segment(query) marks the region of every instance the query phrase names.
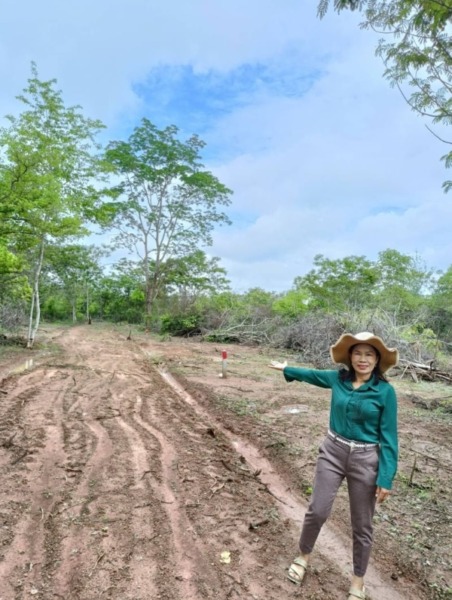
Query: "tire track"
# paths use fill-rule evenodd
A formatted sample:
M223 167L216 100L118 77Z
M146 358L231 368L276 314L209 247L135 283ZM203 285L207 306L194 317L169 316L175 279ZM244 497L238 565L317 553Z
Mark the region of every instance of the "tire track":
M186 499L187 506L191 508L187 516L197 540L195 546L199 556L219 556L226 545L235 548L236 562L247 564L247 570L255 574L253 578L248 572L240 576L236 576L220 571L218 588L229 591L224 597L257 598L267 597L268 589L261 584L261 559L254 544L250 539L248 524L243 524L251 498L255 503L255 489L259 485L247 468L242 469L247 478L240 480L233 462L238 461L238 455L230 444L218 434L213 439L208 433L212 421L209 415L196 412L184 402L165 385L153 383L164 392L151 403L146 403L143 418L165 433L166 439L171 438L174 445L176 438L180 461L185 467L187 476L182 475L182 482L187 481L196 490L194 499L191 493ZM284 586L275 581L279 593L283 593ZM228 482L235 484L232 491L228 491ZM151 380L155 383L156 377L151 372ZM213 443L210 448L206 443L207 439ZM176 514L181 514L180 506L176 509ZM199 514L202 506L206 514ZM264 497L264 503L272 504ZM251 522L253 515L248 515Z
M6 550L3 560L0 564L0 594L6 598L28 598L30 593L45 588L42 571L45 542L45 524L60 499L64 486L58 465L64 462L65 456L62 432L58 424L62 421L64 395L70 383L66 377L60 378L58 373L47 373L41 368L30 375L23 376L9 399L13 402L14 422L21 422L25 435L23 442L27 444L26 455L20 468L23 476L17 491L27 507L15 527L13 540ZM44 393L36 382L42 383L42 378L51 380L53 388L47 388ZM45 415L46 428L39 425L39 415Z

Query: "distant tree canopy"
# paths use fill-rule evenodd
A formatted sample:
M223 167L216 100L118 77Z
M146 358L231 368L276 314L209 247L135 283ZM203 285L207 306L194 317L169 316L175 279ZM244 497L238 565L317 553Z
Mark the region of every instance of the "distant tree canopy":
M411 108L420 114L430 118L435 125L448 126L452 123L452 32L450 26L452 19L452 0L334 0L333 6L336 11L351 10L360 10L364 16L362 27L376 31L384 36L378 44L377 53L383 60L386 68L384 75L392 85L398 87ZM318 6L318 15L324 17L330 6L330 0L321 0ZM452 166L452 152L448 152L443 158L447 167ZM442 185L447 192L452 186L452 181L447 181ZM440 130L439 138L444 137Z
M426 298L431 291L434 283L433 272L425 267L418 258L403 254L393 249L388 249L379 253L377 261L371 261L363 256L351 256L333 260L318 254L314 259L314 268L305 275L297 277L294 282L294 288L299 291L304 291L304 302L307 307L323 310L327 312L350 311L358 311L363 308L378 308L408 318Z

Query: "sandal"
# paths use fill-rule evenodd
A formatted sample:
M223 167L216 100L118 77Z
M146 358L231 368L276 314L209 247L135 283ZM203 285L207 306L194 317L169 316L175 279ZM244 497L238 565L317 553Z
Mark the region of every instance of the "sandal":
M358 590L353 588L350 589L349 592L348 600L355 600L353 599L357 598L360 600L366 600L365 590L364 586L362 590Z
M302 582L307 569L307 561L300 557L296 557L293 561L289 568L287 576L289 580L298 585L300 585Z

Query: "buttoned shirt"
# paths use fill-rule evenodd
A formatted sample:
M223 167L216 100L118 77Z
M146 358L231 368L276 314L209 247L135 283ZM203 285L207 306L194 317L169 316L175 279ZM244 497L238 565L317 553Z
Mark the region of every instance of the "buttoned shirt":
M393 480L397 469L398 449L397 426L397 400L395 391L392 385L385 381L377 380L373 377L358 388L354 388L351 381L342 381L337 370L320 370L304 368L287 367L282 371L287 382L296 380L332 390L330 409L330 429L344 438L362 443L374 443L380 445L379 467L376 485L386 489L391 489Z

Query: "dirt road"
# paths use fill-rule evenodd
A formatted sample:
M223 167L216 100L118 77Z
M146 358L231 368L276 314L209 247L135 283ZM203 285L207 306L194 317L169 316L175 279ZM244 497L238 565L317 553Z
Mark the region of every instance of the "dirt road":
M13 363L3 364L0 373L0 600L38 599L93 600L107 599L136 600L258 599L279 600L286 598L327 599L346 598L350 568L350 542L347 532L332 524L321 535L312 568L301 591L285 578L286 568L296 550L299 527L306 505L305 496L276 457L265 451L271 444L259 443L259 433L251 430L250 420L211 403L208 377L218 379L218 364L195 362L174 343L128 340L125 335L105 328L84 326L67 330L52 341L60 347L58 354L34 356L21 372L12 373ZM415 580L395 574L390 565L373 561L368 577L369 596L375 600L420 600L428 597ZM192 360L193 379L178 375L178 361ZM242 389L244 382L231 379L220 383ZM203 363L207 373L201 386ZM267 375L273 387L274 374Z

